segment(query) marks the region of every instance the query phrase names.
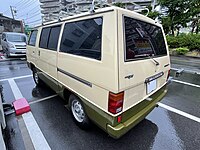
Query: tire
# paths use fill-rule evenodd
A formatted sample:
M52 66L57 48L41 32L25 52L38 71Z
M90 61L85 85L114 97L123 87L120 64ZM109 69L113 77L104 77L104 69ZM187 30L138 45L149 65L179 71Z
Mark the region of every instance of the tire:
M37 86L41 86L42 84L42 80L40 79L37 71L36 68L33 68L32 73L33 71L33 78L36 85Z
M76 124L77 125L82 129L86 130L90 128L91 126L90 120L89 119L87 115L83 106L83 104L81 100L73 94L72 93L69 97L69 103L71 114L73 119Z
M10 58L10 54L7 50L6 55L7 56L5 57Z

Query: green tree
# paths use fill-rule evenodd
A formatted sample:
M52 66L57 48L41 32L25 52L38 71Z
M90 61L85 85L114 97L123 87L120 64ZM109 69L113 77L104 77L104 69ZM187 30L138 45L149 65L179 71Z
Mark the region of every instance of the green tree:
M200 1L198 0L192 0L191 3L190 7L189 8L190 17L192 24L191 22L191 26L192 28L191 33L195 33L194 32L197 34L199 33L200 27Z
M175 34L175 30L177 29L179 31L181 27L186 27L187 25L188 19L186 19L187 10L187 6L189 2L188 0L158 0L159 3L161 7L163 12L163 16L162 16L161 20L165 22L162 22L164 26L169 26L166 28L169 28L173 37ZM167 23L166 25L163 23ZM168 22L165 21L167 20Z
M171 33L174 37L175 31L175 30L179 31L177 33L178 36L180 28L185 27L187 27L187 23L191 22L193 20L192 26L193 24L193 31L195 27L198 32L199 28L199 14L200 4L199 6L200 1L198 0L158 0L158 2L162 8L163 12L161 19L163 26L165 26L165 32L167 33L171 32Z

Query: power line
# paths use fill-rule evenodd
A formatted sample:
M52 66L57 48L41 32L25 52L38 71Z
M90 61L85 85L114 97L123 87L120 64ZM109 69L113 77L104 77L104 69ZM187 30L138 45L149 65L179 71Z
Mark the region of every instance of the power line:
M25 20L29 20L41 14L40 12L36 14L31 16L31 17L26 18Z
M19 5L17 6L21 5L23 2L25 0L22 0L18 2L13 5L14 6L16 6ZM2 13L5 13L10 12L10 9L7 9L7 10ZM20 3L21 3L21 4L20 4Z
M30 24L31 24L35 22L42 21L41 17L40 19L35 20L30 22L27 23Z
M31 11L35 10L33 9L27 12L29 13L25 14L18 16L18 18L19 18L29 14L33 14L40 12L40 9L39 9L32 13L32 12ZM30 12L31 12L31 13L30 13Z
M23 13L25 9L29 7L36 2L38 1L29 1L29 3L28 3L22 7L21 6L20 10L17 11L20 12L22 11ZM18 7L18 9L19 9L19 8Z

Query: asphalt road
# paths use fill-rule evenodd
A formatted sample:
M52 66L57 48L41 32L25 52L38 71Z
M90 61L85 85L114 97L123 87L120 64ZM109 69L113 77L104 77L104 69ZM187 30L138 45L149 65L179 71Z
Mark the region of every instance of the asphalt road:
M156 108L140 123L129 132L121 138L117 140L112 139L103 131L94 125L89 131L84 131L80 129L74 124L69 112L65 106L65 101L56 95L50 88L46 86L39 88L35 86L33 79L31 76L31 71L27 68L26 61L20 60L13 60L11 61L0 61L0 82L3 86L5 100L9 103L13 102L15 99L11 88L7 79L9 78L13 78L23 96L29 101L32 113L45 138L52 150L80 150L84 149L93 150L105 150L109 149L118 150L118 149L131 150L136 149L145 150L149 149L154 150L181 150L185 149L194 150L200 149L200 123L194 120L191 116L195 116L198 120L200 117L200 86L200 76L196 74L184 73L179 77L174 77L173 71L172 74L173 80L168 88L169 90L167 96L160 102L163 104L171 107L179 111L172 112L171 110L161 107ZM18 142L10 142L10 146L9 149L19 149L23 146L19 145L22 138L19 136ZM17 127L19 126L14 123L15 127L10 126L10 130L11 131L13 127L18 134ZM14 78L13 77L25 76L21 78ZM53 97L41 100L39 100L51 96ZM10 137L12 141L12 133L10 132ZM192 115L190 116L184 115L184 113ZM16 119L14 116L13 119L16 123Z

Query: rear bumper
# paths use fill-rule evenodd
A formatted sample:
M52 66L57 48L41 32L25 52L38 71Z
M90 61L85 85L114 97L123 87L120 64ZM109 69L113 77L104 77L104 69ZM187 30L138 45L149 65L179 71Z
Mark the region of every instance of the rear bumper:
M160 100L165 96L167 92L166 88L166 84L165 86L151 96L152 99L149 103L148 101L148 105L141 110L139 110L134 116L131 110L127 110L129 111L123 113L122 118L126 116L128 114L132 113L132 116L128 119L124 121L116 126L114 126L114 127L109 124L107 126L107 131L110 136L117 139L118 138L119 138L131 129L146 117L155 107ZM130 108L133 109L135 108Z

